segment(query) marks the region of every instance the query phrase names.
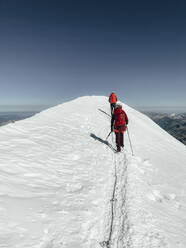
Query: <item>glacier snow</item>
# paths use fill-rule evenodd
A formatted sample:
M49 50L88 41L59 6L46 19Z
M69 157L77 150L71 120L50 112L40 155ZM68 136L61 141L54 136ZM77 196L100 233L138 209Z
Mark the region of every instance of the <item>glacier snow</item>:
M134 151L134 156L131 155L129 140L126 134L124 139L125 147L121 153L114 153L115 143L114 133L108 139L109 144L104 141L110 131L110 118L98 109L110 113L110 108L107 97L97 96L86 96L48 109L30 118L6 125L0 128L0 248L87 248L106 247L109 240L109 247L118 248L154 248L158 247L175 248L186 248L186 151L185 146L163 130L146 116L122 103L123 107L129 118L129 131Z

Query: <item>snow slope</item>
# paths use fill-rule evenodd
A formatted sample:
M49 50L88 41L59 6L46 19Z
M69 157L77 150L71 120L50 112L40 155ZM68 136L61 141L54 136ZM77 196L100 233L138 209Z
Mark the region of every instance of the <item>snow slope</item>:
M132 157L128 137L125 133L125 149L119 154L114 153L115 144L113 134L108 139L109 143L104 141L110 130L110 117L98 109L110 113L107 97L93 97L82 97L46 110L30 118L0 128L0 248L82 248L86 247L141 248L154 248L159 247L186 248L186 151L185 146L160 128L146 116L123 104L129 118L129 131L135 155Z

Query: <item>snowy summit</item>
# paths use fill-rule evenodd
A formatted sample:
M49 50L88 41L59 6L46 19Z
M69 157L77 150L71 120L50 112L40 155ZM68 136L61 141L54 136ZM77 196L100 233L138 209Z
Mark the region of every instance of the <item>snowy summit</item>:
M108 98L99 96L82 97L46 110L30 118L6 125L0 128L0 248L98 248L102 247L119 248L154 248L158 247L173 248L186 248L186 151L185 146L163 130L147 117L124 104L122 105L128 116L129 120L128 128L135 156L132 156L127 132L124 137L125 148L119 153L115 153L115 138L113 134L105 141L110 129L110 112Z

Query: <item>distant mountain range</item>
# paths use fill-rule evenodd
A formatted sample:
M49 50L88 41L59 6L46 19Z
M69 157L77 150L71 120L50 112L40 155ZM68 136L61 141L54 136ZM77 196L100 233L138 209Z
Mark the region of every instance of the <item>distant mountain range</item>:
M16 121L28 118L32 116L38 112L0 112L0 126L2 126L10 123L14 123Z
M177 139L186 145L186 113L176 114L157 113L151 112L144 112L144 114L146 114L148 116L162 128Z

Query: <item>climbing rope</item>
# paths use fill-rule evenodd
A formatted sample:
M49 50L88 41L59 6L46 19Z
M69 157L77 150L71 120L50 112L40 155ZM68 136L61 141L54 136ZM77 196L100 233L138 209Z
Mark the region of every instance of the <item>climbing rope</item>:
M113 229L114 213L114 202L118 200L115 198L115 194L117 182L117 170L116 165L117 167L116 158L114 163L115 165L115 173L114 177L115 177L113 189L112 196L111 201L110 199L111 205L111 220L109 233L108 240L106 241L100 242L100 245L103 247L109 248L111 247L110 244L112 236Z

